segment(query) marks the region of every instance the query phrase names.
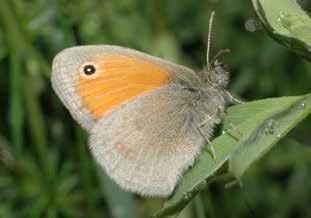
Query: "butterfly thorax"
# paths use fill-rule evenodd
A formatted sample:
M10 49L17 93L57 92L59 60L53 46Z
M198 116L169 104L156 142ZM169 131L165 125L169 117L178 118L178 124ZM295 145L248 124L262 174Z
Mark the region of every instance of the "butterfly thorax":
M199 82L193 83L183 84L183 89L191 94L190 101L193 108L194 115L193 113L194 118L199 125L204 135L211 135L211 130L215 124L219 124L222 120L224 116L225 112L226 100L226 92L225 88L228 82L229 72L227 72L221 63L217 61L215 61L212 66L196 73L199 79Z

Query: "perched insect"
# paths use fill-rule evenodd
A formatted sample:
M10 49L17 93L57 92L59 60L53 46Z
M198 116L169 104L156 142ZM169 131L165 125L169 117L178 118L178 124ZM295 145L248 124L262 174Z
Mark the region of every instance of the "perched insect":
M52 84L53 88L73 117L90 135L89 144L91 151L97 162L117 184L123 188L145 196L167 196L171 194L183 172L194 163L195 159L199 154L206 143L211 153L215 159L214 150L209 140L211 136L215 125L220 123L224 115L226 100L234 100L230 94L225 89L228 82L228 74L216 58L223 50L209 63L209 53L211 28L214 14L213 12L210 19L207 56L208 65L205 70L198 72L143 53L138 51L122 47L106 45L84 46L65 49L56 56L53 62L52 77Z

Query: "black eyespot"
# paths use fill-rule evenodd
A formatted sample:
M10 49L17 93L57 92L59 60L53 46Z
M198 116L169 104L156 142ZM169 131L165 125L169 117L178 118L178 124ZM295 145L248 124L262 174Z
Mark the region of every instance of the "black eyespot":
M85 65L83 68L83 71L85 75L91 75L95 73L96 71L96 69L94 65L88 64L89 65Z

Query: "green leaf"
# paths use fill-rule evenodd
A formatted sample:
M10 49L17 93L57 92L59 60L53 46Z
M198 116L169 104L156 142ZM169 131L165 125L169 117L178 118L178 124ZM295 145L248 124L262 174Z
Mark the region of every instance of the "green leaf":
M311 60L311 20L309 16L303 11L296 1L290 0L252 0L254 8L257 14L264 26L268 31L271 37L272 37L282 44L286 46L290 49L308 59Z
M239 144L238 149L234 151L230 158L229 163L229 171L233 173L237 178L240 178L250 165L256 160L263 155L277 142L283 137L302 120L307 117L307 115L311 113L311 95L307 96L299 99L292 104L284 108L280 111L268 117L263 120L261 120L260 125L256 125L256 127L248 136L243 138ZM257 117L259 119L261 118Z
M304 118L311 113L311 94L298 97L288 97L274 98L250 102L228 108L228 115L225 123L232 123L236 129L229 134L226 133L214 139L211 143L214 145L217 157L214 161L206 150L203 151L193 168L186 173L171 198L167 200L162 210L157 213L154 217L163 217L174 214L182 210L193 197L210 183L219 180L223 180L228 181L236 176L241 176L250 165L283 137ZM215 173L229 161L229 172L221 175Z

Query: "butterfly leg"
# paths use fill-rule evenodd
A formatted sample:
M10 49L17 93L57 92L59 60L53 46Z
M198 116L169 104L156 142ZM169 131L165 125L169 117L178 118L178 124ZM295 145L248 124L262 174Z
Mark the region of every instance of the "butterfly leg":
M229 128L228 128L224 130L223 129L223 134L227 133L229 135L235 139L235 140L239 141L239 140L242 136L242 134L238 128L236 127L228 116L226 112L223 112L225 117L227 118L228 122Z
M207 118L205 119L199 124L198 129L200 133L207 143L208 144L207 149L211 156L214 160L216 159L216 155L213 144L211 142L209 139L208 135L204 133L202 129L212 118L210 115L206 115Z
M212 155L211 156L213 159L214 161L216 158L216 152L215 152L213 144L211 143L209 139L206 139L207 143L208 143L207 148L208 152Z
M231 105L243 104L244 102L234 97L229 91L226 90L224 91L226 96L225 96L229 103L233 104Z
M199 124L200 129L201 128L203 127L213 118L209 115L203 114L207 117Z
M201 128L203 127L198 127L200 133L207 143L207 150L210 154L211 156L214 160L216 159L216 155L213 144L211 142L207 136L205 135L207 134L204 134Z

